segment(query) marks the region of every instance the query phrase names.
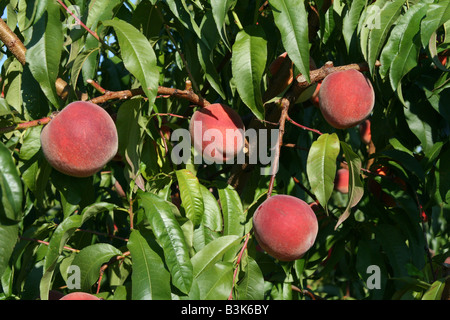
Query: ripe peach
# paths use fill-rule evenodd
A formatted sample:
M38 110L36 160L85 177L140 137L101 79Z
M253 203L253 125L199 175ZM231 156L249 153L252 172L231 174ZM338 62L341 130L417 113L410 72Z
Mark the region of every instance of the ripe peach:
M66 295L59 299L60 300L101 300L101 299L91 294L83 292L73 292Z
M334 182L334 187L338 192L345 193L343 194L348 193L349 185L349 170L345 168L340 168L336 173L335 179Z
M318 82L314 92L310 99L310 100L313 104L315 107L319 108L319 96L318 98L320 88L322 83L322 81L321 81L319 82Z
M307 203L300 199L289 195L274 195L263 202L256 210L253 216L253 225L255 237L261 247L271 256L281 261L292 261L301 258L314 244L318 231L318 222L315 213Z
M370 115L374 106L375 96L372 85L368 79L361 72L351 69L335 72L330 74L323 79L319 95L319 107L326 121L332 126L338 129L346 129L355 126Z
M231 108L223 104L215 103L202 108L195 112L192 117L190 123L190 134L193 141L194 147L197 151L203 155L203 158L211 162L222 163L234 158L244 147L244 125L242 120L237 112Z
M52 167L61 172L68 175L78 177L87 177L96 173L108 162L116 155L118 148L118 137L116 127L110 115L101 107L92 103L83 101L78 101L69 104L50 121L43 129L41 133L41 143L43 152L45 157Z
M362 142L367 145L372 141L371 130L371 123L369 119L367 119L360 123L359 128L360 137Z

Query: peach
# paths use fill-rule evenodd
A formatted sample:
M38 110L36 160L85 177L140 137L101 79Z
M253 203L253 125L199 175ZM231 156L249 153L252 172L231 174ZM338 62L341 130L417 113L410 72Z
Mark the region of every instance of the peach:
M65 174L76 177L86 177L91 176L97 172L117 154L118 148L118 136L115 124L111 117L104 109L97 105L89 102L81 101L77 101L69 104L52 119L43 129L41 133L41 140L42 150L45 157L52 167Z
M369 119L367 119L360 123L359 128L360 137L362 142L367 145L372 141L371 130L371 123Z
M274 195L265 200L256 210L253 216L253 225L255 237L259 244L270 256L281 261L292 261L301 258L313 245L317 236L318 230L318 222L315 214L310 205L298 198L288 195Z
M348 193L349 185L349 170L345 168L340 168L336 173L335 179L334 182L334 189L338 191L345 194Z
M375 101L375 94L371 83L365 75L353 69L335 72L330 74L323 79L319 93L319 107L326 121L335 128L340 129L347 129L355 126L369 116L373 109Z
M310 100L315 107L319 108L319 96L318 98L320 88L321 86L322 81L318 82L314 92L310 99Z
M202 154L204 159L212 162L223 163L235 158L237 154L243 150L244 146L244 131L245 127L241 118L237 112L228 106L219 103L215 103L200 109L194 113L191 119L189 128L191 137L196 151Z
M61 298L58 300L101 300L101 299L94 295L88 293L82 292L73 292L66 295L65 295Z

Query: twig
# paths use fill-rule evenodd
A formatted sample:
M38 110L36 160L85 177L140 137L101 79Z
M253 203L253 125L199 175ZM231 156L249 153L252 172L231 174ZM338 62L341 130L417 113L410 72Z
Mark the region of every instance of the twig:
M233 287L228 298L228 300L232 300L233 289L235 284L235 279L236 281L237 274L239 267L243 254L247 248L248 242L250 237L250 233L247 233L245 236L245 240L242 248L241 249L237 258L236 265L233 276Z
M288 113L290 102L287 98L283 98L281 104L282 109L279 124L279 130L278 143L273 160L273 169L271 178L269 184L267 198L271 196L277 171L278 171L280 154L281 152L281 147L283 143L283 138L285 130L285 123L288 117Z
M96 33L87 27L74 13L70 11L70 10L61 0L57 0L57 1L77 22L80 25L95 38L100 42L102 42L101 41L97 33Z
M112 258L105 264L100 268L99 274L99 278L97 282L97 289L96 293L97 295L100 291L101 283L103 276L104 273L109 266L114 263L118 261L121 261L130 255L130 251L126 251L128 252L125 252L121 255L116 256Z
M103 94L104 94L108 91L107 90L100 86L102 85L99 84L95 81L91 79L87 79L89 80L86 80L86 82L93 86L96 90Z
M300 124L299 124L293 120L292 120L288 115L286 120L288 121L296 126L297 126L305 130L311 131L316 133L320 135L322 135L322 133L318 130L307 127Z
M198 106L204 107L210 104L209 102L196 94L192 91L180 90L174 88L170 88L159 86L158 89L158 94L161 95L179 98L185 99ZM89 101L96 104L101 104L111 100L117 99L122 100L128 99L135 96L144 96L145 94L142 88L135 89L119 91L107 91L102 95L94 98Z
M4 133L11 132L17 130L23 130L28 128L46 124L50 122L52 120L53 116L49 116L51 117L47 117L40 119L31 121L20 123L16 125L0 128L0 133Z
M20 239L22 240L31 241L43 244L48 246L49 244L49 242L37 239L30 238L24 237L21 236ZM80 250L65 246L63 248L70 251L76 252L80 252Z
M22 42L17 36L9 27L4 21L4 20L0 18L0 40L5 44L8 49L18 60L24 66L26 62L25 58L26 54L26 48Z

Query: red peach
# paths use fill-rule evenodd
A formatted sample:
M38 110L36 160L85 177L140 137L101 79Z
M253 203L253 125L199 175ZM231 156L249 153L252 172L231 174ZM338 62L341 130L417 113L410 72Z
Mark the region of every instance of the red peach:
M50 121L43 129L41 133L41 142L43 154L52 167L61 172L68 175L78 177L87 177L96 173L117 154L118 146L118 137L116 127L111 117L104 109L97 105L89 102L82 101L78 101L69 104Z
M349 185L349 170L345 168L340 168L336 173L335 179L334 182L334 187L338 192L345 193L343 194L348 193Z
M261 247L272 257L281 261L292 261L301 258L314 244L318 231L318 222L315 213L307 203L300 199L289 195L274 195L265 200L256 210L253 216L253 226L256 239Z
M60 300L101 300L101 299L91 294L83 292L73 292L66 295L59 299Z
M359 128L360 137L362 142L367 145L372 141L371 130L371 123L369 119L367 119L360 123Z
M244 146L244 125L242 120L237 112L231 108L223 104L215 103L202 108L195 112L192 117L190 123L190 133L194 144L194 148L207 160L213 162L222 163L234 158L237 154L243 150Z
M319 95L319 107L326 121L335 128L340 129L346 129L355 126L370 115L374 106L375 96L372 85L368 79L360 72L353 69L335 72L330 74L323 79Z

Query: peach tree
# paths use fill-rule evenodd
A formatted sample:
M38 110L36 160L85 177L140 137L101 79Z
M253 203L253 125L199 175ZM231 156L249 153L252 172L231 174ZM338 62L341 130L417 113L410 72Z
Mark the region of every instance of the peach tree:
M78 292L108 300L192 300L449 299L450 144L449 77L450 31L450 1L360 0L351 1L247 0L50 0L36 1L12 0L0 2L1 80L0 125L0 299L47 300ZM83 101L102 107L101 113L64 111L67 105ZM72 174L80 163L84 175ZM278 244L294 254L280 254ZM106 122L112 136L104 137ZM203 126L196 134L194 120Z

